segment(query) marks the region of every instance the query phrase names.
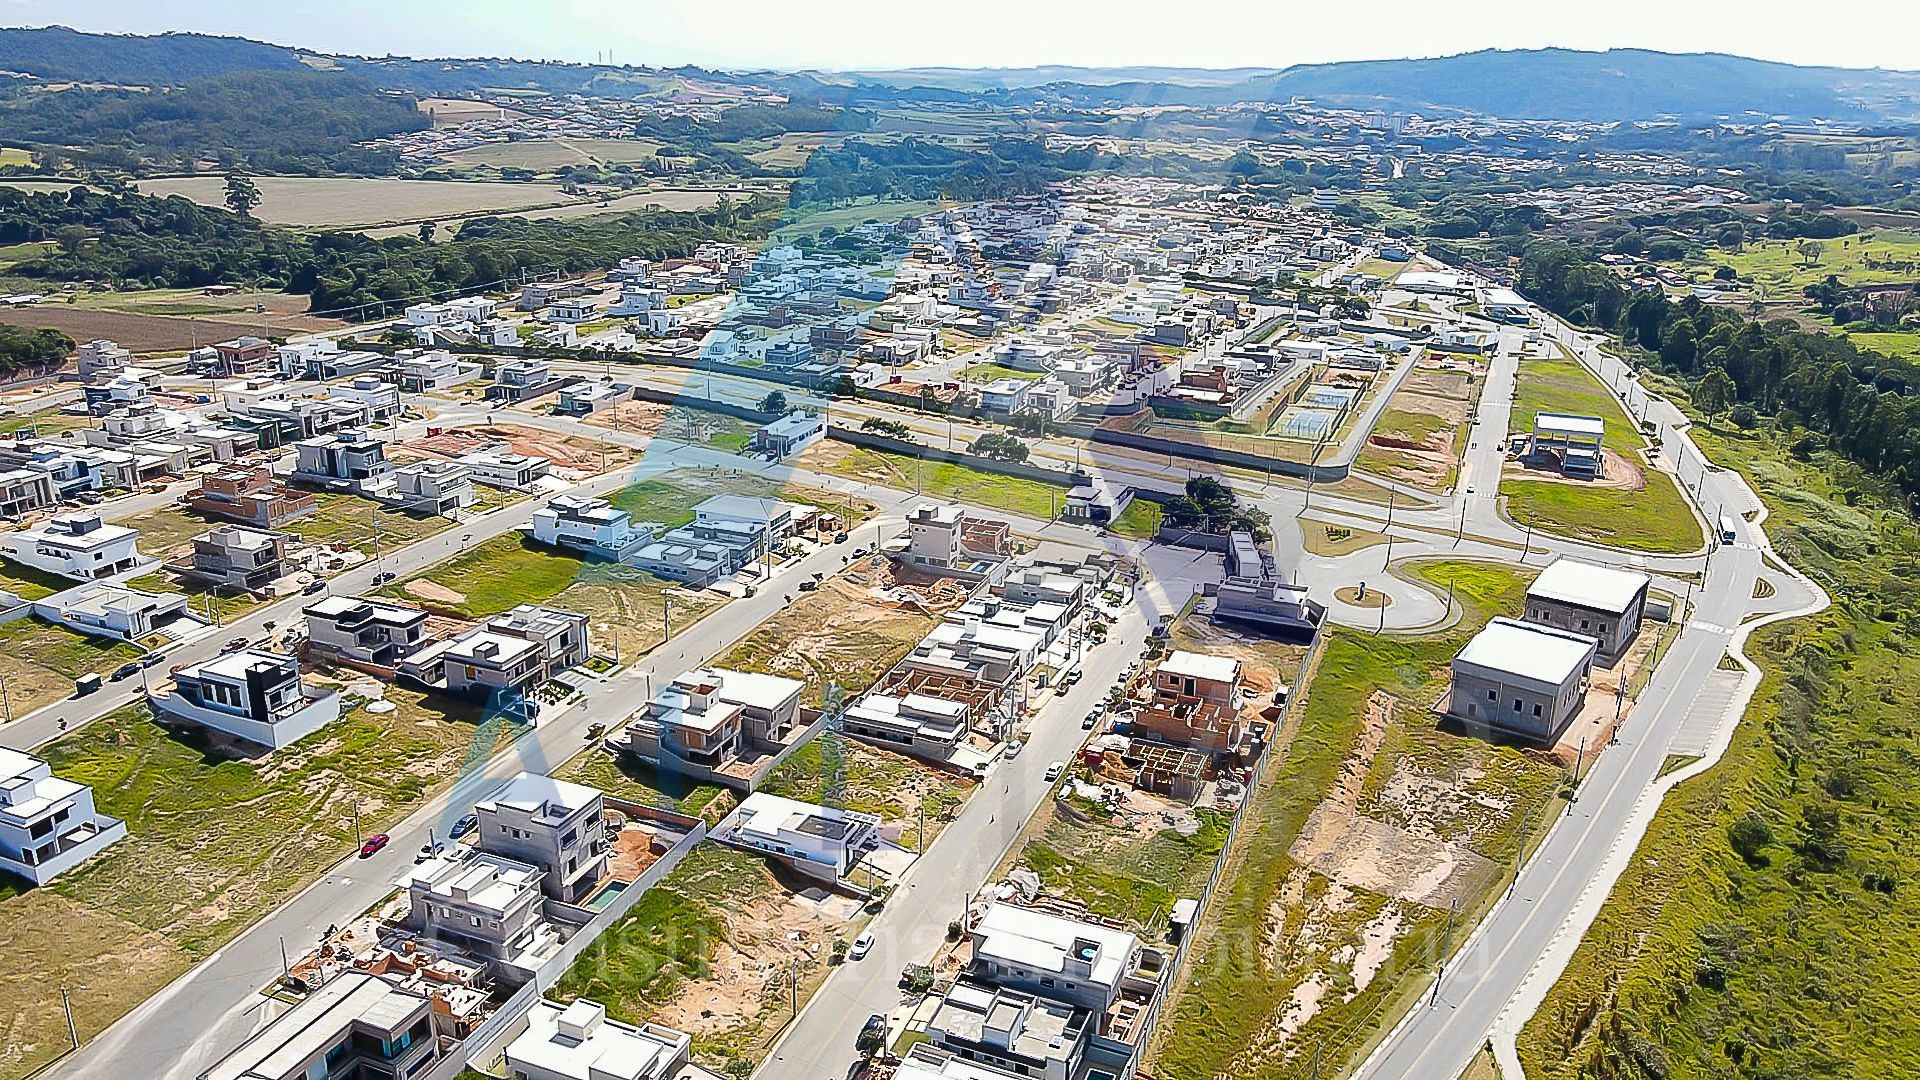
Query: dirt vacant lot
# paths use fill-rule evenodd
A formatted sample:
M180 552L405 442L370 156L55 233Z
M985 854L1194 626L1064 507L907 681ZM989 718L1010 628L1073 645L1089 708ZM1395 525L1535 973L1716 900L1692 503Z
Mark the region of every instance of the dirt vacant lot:
M483 212L515 210L570 202L574 199L554 184L479 182L378 178L286 177L256 177L262 200L254 215L267 223L306 226L355 226L405 222ZM224 206L224 177L196 176L137 181L140 192L151 195L180 195L207 206Z

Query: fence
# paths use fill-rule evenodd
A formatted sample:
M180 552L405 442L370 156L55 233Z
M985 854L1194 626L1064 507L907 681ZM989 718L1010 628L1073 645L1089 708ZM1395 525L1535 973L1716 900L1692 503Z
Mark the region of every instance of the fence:
M703 821L693 820L692 829L564 944L561 951L542 965L531 980L519 988L478 1028L449 1055L426 1074L426 1080L457 1080L469 1061L487 1063L526 1028L526 1013L566 972L582 952L626 913L694 848L707 837L707 826Z

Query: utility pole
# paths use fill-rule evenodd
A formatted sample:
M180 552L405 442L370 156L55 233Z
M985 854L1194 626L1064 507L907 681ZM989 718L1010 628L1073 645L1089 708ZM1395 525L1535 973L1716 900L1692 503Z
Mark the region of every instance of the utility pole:
M797 958L790 958L790 1004L791 1018L797 1019L798 1005L798 967Z
M283 984L290 980L290 965L286 949L285 938L283 934L279 938L279 946L283 967Z
M1531 538L1534 526L1530 521L1526 528L1526 534L1525 541L1521 558L1521 561L1524 565L1531 552Z
M361 828L356 797L351 802L352 817L356 846L364 848L364 839L361 832Z
M1443 619L1450 618L1455 599L1455 592L1457 571L1450 572L1447 599L1447 608Z
M1524 809L1520 829L1513 875L1505 891L1505 895L1510 895L1517 884L1517 879L1526 857L1527 837L1528 828L1533 807L1529 805Z
M1583 734L1579 747L1573 778L1574 792L1571 801L1577 801L1578 795L1578 788L1581 781L1584 764L1584 757L1587 737Z
M1445 975L1446 963L1451 946L1451 931L1457 908L1457 899L1450 901L1448 917L1443 937L1443 945L1440 956L1439 965L1433 984L1429 1007L1437 1002L1439 989Z
M62 985L60 992L72 1050L77 1051L80 1046L70 998L70 988Z
M670 599L667 595L662 595L663 611L663 642L671 639L670 610Z
M924 835L926 820L926 812L924 800L918 806L918 827L916 851L925 852L925 840Z
M14 719L11 709L7 681L4 675L0 675L0 706L4 706L6 722L11 723Z

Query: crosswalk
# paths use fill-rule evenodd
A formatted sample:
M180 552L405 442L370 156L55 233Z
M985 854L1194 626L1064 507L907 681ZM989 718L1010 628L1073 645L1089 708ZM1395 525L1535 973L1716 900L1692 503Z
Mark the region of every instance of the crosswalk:
M1719 728L1731 706L1742 676L1738 671L1715 670L1710 676L1672 734L1669 745L1669 753L1679 755L1704 755L1710 747L1715 731Z

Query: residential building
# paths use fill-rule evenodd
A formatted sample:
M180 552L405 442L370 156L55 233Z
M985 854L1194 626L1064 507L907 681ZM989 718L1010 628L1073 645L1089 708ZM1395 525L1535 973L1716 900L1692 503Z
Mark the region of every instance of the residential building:
M1017 990L961 980L934 1005L924 1033L930 1045L961 1060L993 1068L988 1076L1036 1078L1040 1080L1079 1080L1077 1068L1085 1050L1086 1027L1093 1015L1090 1011Z
M394 1080L423 1077L442 1056L440 1041L434 1030L432 998L399 989L376 974L350 969L338 974L252 1035L247 1041L199 1075L199 1080L309 1080L353 1077L368 1080Z
M1598 417L1540 412L1534 419L1528 456L1541 456L1557 460L1562 474L1584 478L1599 478L1603 473L1604 420Z
M972 961L968 974L984 984L1018 990L1102 1013L1112 1008L1126 990L1128 979L1140 970L1144 950L1139 938L1129 932L1001 902L990 903L971 928Z
M0 471L0 516L19 517L31 512L51 506L59 502L53 479L47 473L35 470L15 468Z
M394 884L408 894L407 928L428 938L457 947L485 960L510 982L523 982L537 968L542 954L550 954L559 941L557 928L543 917L543 883L546 873L539 867L456 845L451 853L430 858L401 874Z
M562 671L583 662L589 654L586 615L524 603L455 639L434 643L401 660L400 673L430 688L455 694L521 701L529 690Z
M1632 643L1642 623L1650 577L1638 571L1618 569L1563 557L1546 567L1528 588L1524 619L1528 622L1590 636L1598 642L1598 656L1617 657Z
M467 468L474 482L508 491L524 491L551 473L551 462L546 457L513 453L501 450L488 450L469 453L454 459L457 464Z
M1496 616L1453 659L1448 713L1471 724L1483 724L1550 743L1583 707L1586 682L1599 645L1594 637Z
M478 362L463 360L444 350L433 350L413 353L402 352L396 359L394 369L395 379L400 390L409 393L429 393L447 389L480 378L485 368Z
M628 385L599 382L577 382L561 389L556 409L561 415L578 416L593 415L631 397L632 387Z
M1005 572L1005 560L1011 549L1011 529L1007 522L981 518L970 514L958 505L920 504L909 515L908 544L899 557L911 566L932 573L975 579L995 577Z
M945 761L965 741L970 729L970 707L966 702L921 693L895 694L869 693L861 697L845 710L841 721L848 735L921 757Z
M684 672L665 687L623 729L618 748L654 765L697 768L720 779L727 766L752 750L779 750L797 731L804 682L777 676L715 668L702 668Z
M77 346L76 355L77 374L82 381L92 381L101 376L109 377L121 374L132 361L132 353L111 340L97 339Z
M219 375L229 377L240 377L265 371L276 363L277 357L272 343L258 337L244 336L229 341L216 344L212 347L216 358L215 369Z
M318 510L318 500L314 495L288 488L278 482L267 467L255 466L228 468L202 477L199 487L184 498L188 509L202 515L238 522L259 529L276 529Z
M1033 384L1033 380L1008 377L996 380L982 387L979 392L979 405L984 412L1010 415L1021 413L1027 409L1029 392Z
M1082 609L1087 591L1086 583L1081 577L1038 566L1023 566L1009 575L1001 586L1001 597L1010 604L1031 608L1037 605L1056 605L1064 618L1071 618Z
M866 853L879 845L879 817L836 807L824 807L763 792L752 792L710 835L713 840L773 857L810 876L837 883Z
M368 421L381 421L399 415L403 409L400 389L396 384L371 375L354 377L348 385L329 387L328 392L329 401L359 409Z
M80 633L129 642L140 642L157 633L170 637L179 637L203 627L205 623L188 614L188 597L179 593L157 593L104 582L95 582L60 592L32 602L33 612L41 618Z
M653 538L650 531L636 527L627 511L612 507L605 499L561 494L534 513L527 531L536 542L615 562L625 561Z
M362 486L362 494L415 514L445 514L474 504L478 497L466 467L453 462L427 459L398 467L379 480Z
M610 841L606 835L604 797L598 789L523 771L504 783L475 804L479 850L539 867L546 873L542 888L548 897L564 903L579 903L595 890L608 871Z
M826 424L822 415L802 410L796 410L760 428L753 436L751 448L783 460L826 438Z
M537 313L536 318L542 321L561 323L579 323L591 321L599 317L599 304L595 301L584 299L569 299L555 302Z
M298 442L296 465L291 478L317 486L358 491L393 471L393 465L386 459L384 443L351 430Z
M45 884L127 835L124 821L98 812L91 787L54 776L48 762L19 750L0 747L0 868L37 886Z
M378 599L343 595L325 597L303 608L309 648L314 652L382 667L392 667L427 643L428 613L423 610Z
M263 592L274 582L287 575L287 534L230 524L221 526L193 538L193 552L189 563L168 565L168 569L184 577L208 583L215 587L254 593Z
M1133 716L1132 728L1165 743L1200 750L1219 758L1240 754L1245 731L1239 713L1242 684L1241 662L1233 658L1175 650L1156 668L1152 682L1152 699Z
M563 1005L543 999L536 1001L526 1015L526 1028L503 1050L506 1067L516 1080L694 1080L695 1074L689 1072L691 1036L655 1023L632 1025L608 1018L604 1006L585 998Z
M15 562L60 577L78 581L96 580L129 572L154 561L138 552L138 530L105 523L96 511L57 514L40 527L17 533L0 535L0 554Z
M502 361L495 368L493 382L486 390L488 400L524 401L558 391L561 387L576 381L575 377L554 377L546 361L528 358Z
M337 693L312 689L302 684L299 664L293 657L255 649L245 649L182 667L173 674L174 690L164 693L149 693L148 700L162 721L197 726L271 749L286 747L338 718L340 703Z
M1135 489L1125 485L1114 485L1099 477L1081 476L1068 492L1062 515L1064 519L1098 525L1111 525L1123 515L1135 499Z
M742 495L724 494L709 497L694 507L695 526L737 528L746 530L757 538L756 556L762 553L765 548L793 534L799 517L806 509L801 505L774 499Z

